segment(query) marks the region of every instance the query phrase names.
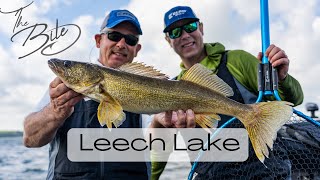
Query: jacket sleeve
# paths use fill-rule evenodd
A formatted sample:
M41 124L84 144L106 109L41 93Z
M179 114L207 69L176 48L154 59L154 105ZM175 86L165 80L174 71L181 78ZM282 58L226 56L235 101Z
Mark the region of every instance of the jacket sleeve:
M281 98L281 99L286 101L291 102L295 105L294 106L300 105L303 101L304 95L301 87L300 84L295 78L288 74L284 81L280 82L279 81L279 86L278 91Z

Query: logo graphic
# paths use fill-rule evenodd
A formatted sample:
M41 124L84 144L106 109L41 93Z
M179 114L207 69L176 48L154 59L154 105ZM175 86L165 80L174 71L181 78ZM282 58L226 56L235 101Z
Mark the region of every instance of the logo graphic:
M172 16L179 16L184 14L185 12L186 14L186 10L181 10L177 11L170 13L168 17L170 19L174 17Z

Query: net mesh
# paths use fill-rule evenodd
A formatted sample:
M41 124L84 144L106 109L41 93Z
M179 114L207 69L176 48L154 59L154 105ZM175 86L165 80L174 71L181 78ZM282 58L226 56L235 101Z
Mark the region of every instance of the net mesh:
M256 157L251 145L249 148L249 158L244 162L231 163L229 162L205 163L199 162L198 167L197 165L195 179L291 179L296 180L301 179L305 180L310 179L320 179L320 128L295 115L293 115L291 119L278 131L277 138L274 144L273 151L270 151L270 156L266 159L263 165ZM228 126L234 128L243 126L240 121L236 120Z

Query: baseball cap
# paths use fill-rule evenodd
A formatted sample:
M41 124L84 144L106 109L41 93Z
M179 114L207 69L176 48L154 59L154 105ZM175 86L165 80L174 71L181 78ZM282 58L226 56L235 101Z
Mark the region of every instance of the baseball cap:
M126 10L113 10L106 16L101 26L100 31L107 27L108 28L112 28L121 23L125 21L127 21L133 24L137 29L139 34L142 35L142 32L139 21L138 20L130 11Z
M176 6L165 13L164 18L164 22L165 28L163 31L164 33L168 31L168 27L175 22L184 19L190 19L199 20L196 16L192 9L190 7L186 6Z

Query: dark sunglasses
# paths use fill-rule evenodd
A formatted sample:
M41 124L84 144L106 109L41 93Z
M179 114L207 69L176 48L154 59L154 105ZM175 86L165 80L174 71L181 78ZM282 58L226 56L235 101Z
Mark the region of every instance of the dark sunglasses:
M182 34L182 29L186 31L187 33L191 33L195 31L196 29L197 31L198 25L197 20L196 22L192 22L188 24L182 25L184 26L177 27L169 31L168 30L169 36L172 40L173 39L179 38Z
M126 44L130 45L131 46L135 46L138 42L139 38L133 35L126 35L116 31L108 31L100 33L102 34L106 34L109 40L116 42L119 42L123 37L125 40Z

